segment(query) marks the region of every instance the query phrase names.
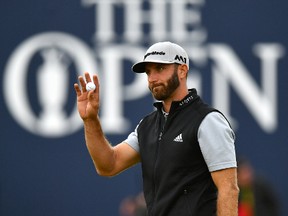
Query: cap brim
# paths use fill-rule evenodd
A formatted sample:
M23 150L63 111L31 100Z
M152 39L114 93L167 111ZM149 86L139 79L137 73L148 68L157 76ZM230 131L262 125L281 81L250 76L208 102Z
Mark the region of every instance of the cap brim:
M149 61L142 61L137 63L132 66L132 71L136 72L137 73L144 73L146 72L145 67L146 63L156 63L169 64L173 64L174 62L163 61L155 60L156 61L151 60Z
M145 68L146 62L139 62L135 64L132 66L132 71L138 73L144 73L145 72Z

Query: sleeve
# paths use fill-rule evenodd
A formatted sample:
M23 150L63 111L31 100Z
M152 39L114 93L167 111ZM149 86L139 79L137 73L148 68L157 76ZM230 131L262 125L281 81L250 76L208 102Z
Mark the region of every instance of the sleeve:
M123 141L126 143L136 151L139 153L140 149L139 148L138 136L137 129L139 125L140 124L138 124L133 132L131 132L128 136L126 140Z
M228 168L237 167L235 148L234 142L235 140L235 135L229 124L225 118L221 113L217 112L211 112L204 118L199 127L198 132L198 141L205 161L207 165L210 172Z

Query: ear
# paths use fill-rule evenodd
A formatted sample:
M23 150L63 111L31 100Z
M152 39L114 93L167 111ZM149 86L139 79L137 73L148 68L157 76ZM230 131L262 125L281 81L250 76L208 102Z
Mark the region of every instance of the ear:
M179 74L179 78L184 79L182 78L187 78L188 69L187 65L183 64L178 67Z

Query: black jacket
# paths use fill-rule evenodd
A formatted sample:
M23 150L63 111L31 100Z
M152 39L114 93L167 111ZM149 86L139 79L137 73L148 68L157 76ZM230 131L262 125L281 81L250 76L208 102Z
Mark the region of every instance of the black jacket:
M181 101L172 103L166 123L164 124L164 117L162 111L162 102L155 103L157 110L153 112L142 120L137 129L142 166L143 182L144 192L149 216L209 216L216 215L216 209L217 191L201 152L197 137L198 128L201 122L207 114L213 111L218 111L202 102L195 89L191 89L189 94Z

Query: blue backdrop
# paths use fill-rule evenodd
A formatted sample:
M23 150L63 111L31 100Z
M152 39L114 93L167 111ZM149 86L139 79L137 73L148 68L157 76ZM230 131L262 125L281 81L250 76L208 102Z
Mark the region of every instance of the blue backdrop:
M121 142L145 114L152 111L152 99L147 89L145 75L135 75L129 70L133 63L141 58L147 47L157 41L171 40L184 46L189 54L192 67L189 77L189 86L197 88L204 99L224 112L230 120L237 135L236 149L238 154L248 157L259 174L263 175L272 185L280 199L282 215L288 215L287 199L288 131L287 99L288 61L287 57L288 33L286 23L288 19L288 3L284 0L227 1L189 0L178 1L126 0L61 0L57 1L37 0L18 1L14 0L1 0L0 5L0 58L1 100L0 113L1 117L0 168L0 216L36 215L59 216L118 215L119 203L127 196L136 194L142 190L140 166L139 165L113 178L105 178L97 176L86 148L83 133L82 123L76 111L73 83L77 81L77 76L85 71L99 74L101 83L101 120L108 139L114 144Z

